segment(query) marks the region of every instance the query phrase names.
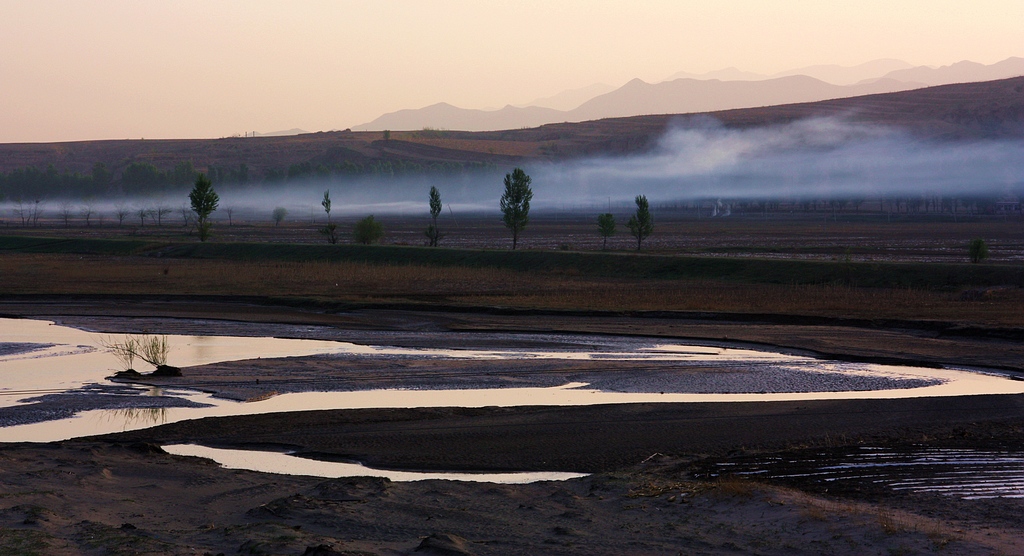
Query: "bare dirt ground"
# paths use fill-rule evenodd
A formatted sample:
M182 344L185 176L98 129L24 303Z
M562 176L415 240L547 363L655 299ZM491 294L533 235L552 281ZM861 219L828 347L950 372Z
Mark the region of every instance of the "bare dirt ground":
M688 480L667 457L621 473L596 475L563 483L493 485L437 481L402 483L366 478L324 480L223 470L204 460L164 455L145 444L130 445L79 441L33 447L11 446L0 452L3 500L0 546L9 554L505 554L887 554L892 553L1019 554L1019 530L1002 523L988 526L865 502L831 499L790 489L741 482L701 483Z
M730 453L767 453L799 447L849 445L1019 447L1024 439L1023 400L1016 396L805 403L707 404L458 410L353 410L200 420L111 437L40 445L20 444L0 446L0 554L393 554L414 553L437 554L679 554L891 554L895 553L1020 554L1021 501L960 501L936 494L904 495L875 491L838 497L821 491L736 480L696 481L690 471L706 457L728 457ZM925 330L661 318L432 312L368 311L331 314L270 305L132 299L119 304L82 298L48 303L4 303L0 314L38 317L63 315L62 322L103 330L173 323L183 332L201 323L206 332L259 334L289 326L296 337L369 334L407 330L447 330L609 333L784 345L788 348L837 354L1018 367L1021 347L1014 341L990 337L943 335ZM223 446L290 447L318 457L354 459L400 468L580 469L600 473L568 482L505 486L437 481L395 483L378 479L317 479L225 470L204 460L166 455L153 446L164 441L202 442Z

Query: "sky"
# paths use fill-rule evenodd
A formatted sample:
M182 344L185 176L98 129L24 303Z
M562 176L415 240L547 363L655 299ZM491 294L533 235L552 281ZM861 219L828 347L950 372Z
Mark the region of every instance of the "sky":
M730 67L764 74L817 64L854 65L880 58L897 58L916 65L947 65L964 59L987 64L1024 54L1024 3L1020 0L829 0L616 1L606 0L369 0L365 1L171 0L0 0L0 142L38 142L138 138L212 138L296 128L312 131L343 129L370 121L383 113L445 102L464 108L498 108L597 83L618 86L635 77L655 83L679 71L699 73Z

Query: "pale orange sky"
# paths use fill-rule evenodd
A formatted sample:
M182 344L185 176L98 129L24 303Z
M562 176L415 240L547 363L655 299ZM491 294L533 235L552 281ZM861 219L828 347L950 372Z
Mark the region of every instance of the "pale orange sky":
M222 137L254 130L267 132L298 127L309 131L341 129L370 121L382 113L444 101L465 108L502 107L601 82L617 86L635 77L655 83L678 71L703 72L731 66L765 74L813 64L853 65L880 58L898 58L914 64L945 65L965 59L988 64L1024 54L1024 0L888 0L582 1L395 0L344 1L0 0L0 142L141 138Z

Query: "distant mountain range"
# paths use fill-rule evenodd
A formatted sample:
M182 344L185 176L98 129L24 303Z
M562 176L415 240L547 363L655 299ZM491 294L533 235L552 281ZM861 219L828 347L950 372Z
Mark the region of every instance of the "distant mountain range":
M253 132L253 137L277 137L297 135L310 133L311 132L298 128L291 128L293 129L261 133L262 132Z
M870 79L876 79L884 76L893 71L913 68L912 64L901 60L889 59L881 59L854 66L826 65L816 65L789 70L768 75L742 71L736 68L728 68L703 74L695 74L684 72L679 72L667 78L666 81L683 78L700 79L717 79L725 81L752 81L763 80L800 75L811 77L835 85L852 85Z
M668 114L605 119L576 123L556 123L534 128L484 132L448 131L393 131L387 140L381 132L335 131L273 137L232 137L217 139L127 140L0 144L0 172L8 173L29 167L45 169L51 164L61 172L77 172L88 176L96 162L103 162L117 179L130 163L149 163L167 172L180 162L190 160L197 169L246 167L253 181L284 175L293 164L310 168L368 167L400 164L406 168L458 167L473 168L492 166L502 172L516 165L650 152L670 128L689 125L704 126L711 118L727 129L748 129L785 124L809 118L839 118L855 124L886 126L921 139L947 141L1024 140L1024 77L1000 80L947 85L900 92L798 104L741 109L686 116Z
M595 85L536 100L525 106L508 106L495 110L466 109L440 103L418 109L408 109L386 114L352 130L410 130L435 129L473 131L509 130L562 122L578 122L605 118L657 114L681 114L788 104L902 91L937 85L995 80L1024 75L1024 58L1013 57L990 66L968 61L935 68L924 66L914 67L900 60L882 59L851 67L832 65L811 66L767 76L730 68L705 74L676 73L664 82L650 84L636 78L615 90L606 85Z

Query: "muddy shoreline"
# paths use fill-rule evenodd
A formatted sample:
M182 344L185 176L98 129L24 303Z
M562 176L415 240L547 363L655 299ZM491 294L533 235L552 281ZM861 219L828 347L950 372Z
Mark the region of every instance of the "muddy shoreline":
M13 553L233 553L302 554L307 547L323 546L323 554L441 554L576 553L713 554L846 554L947 551L952 554L1017 553L1022 535L1021 500L952 501L940 495L896 495L879 491L834 495L799 485L693 481L690 472L704 458L819 447L864 445L998 447L1024 446L1024 396L971 396L967 397L767 403L614 405L579 407L324 411L197 420L104 437L47 444L0 444L0 548ZM127 299L120 303L76 298L43 303L9 299L0 304L0 313L104 328L103 316L129 317L135 333L166 317L212 321L225 333L287 325L299 336L343 329L371 333L405 330L617 334L782 346L786 349L860 357L893 357L925 363L1019 368L1024 346L1004 335L952 335L935 332L935 327L881 328L711 320L690 318L540 315L374 310L327 313L272 305ZM207 461L163 454L156 444L173 440L229 447L284 446L314 457L358 460L385 467L432 469L544 469L596 471L600 474L563 483L495 486L445 482L397 483L375 479L326 480L223 470Z
M987 448L1021 441L1006 430L1006 426L1024 422L1024 395L893 400L838 400L795 402L755 402L607 405L575 407L453 408L339 410L242 416L186 421L99 438L115 442L193 443L226 448L278 447L320 459L360 462L373 467L416 470L613 472L634 466L655 453L695 459L733 454L765 452L840 441L851 444L913 444L925 439L974 435ZM982 439L985 429L996 424L1003 425L1003 437Z

